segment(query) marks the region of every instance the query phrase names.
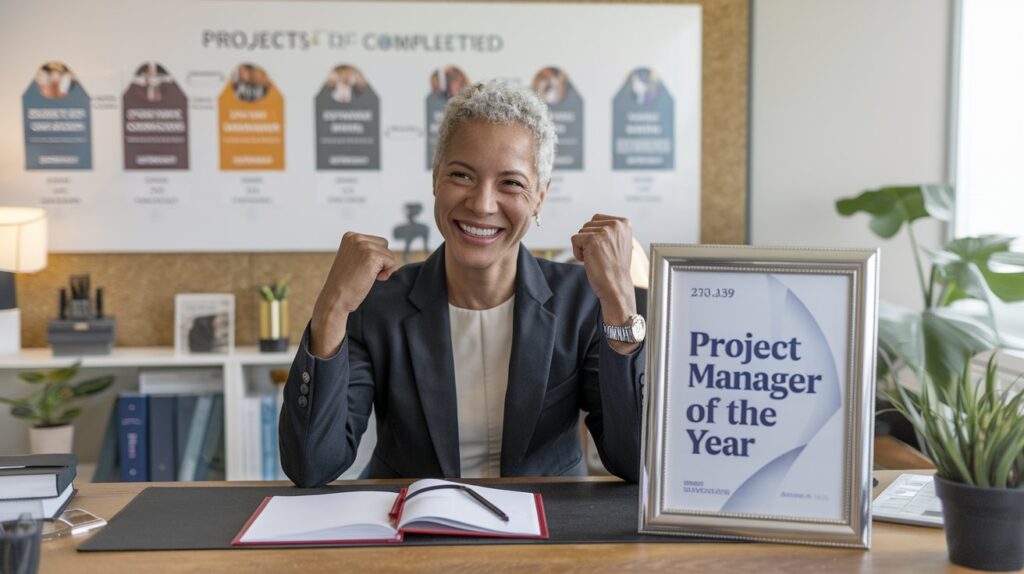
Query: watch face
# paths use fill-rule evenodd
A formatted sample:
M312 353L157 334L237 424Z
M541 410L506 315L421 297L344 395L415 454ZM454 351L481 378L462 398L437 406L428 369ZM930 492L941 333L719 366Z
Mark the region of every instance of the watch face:
M644 318L640 315L635 315L632 320L630 327L634 338L637 342L641 342L645 339L646 331L646 324Z

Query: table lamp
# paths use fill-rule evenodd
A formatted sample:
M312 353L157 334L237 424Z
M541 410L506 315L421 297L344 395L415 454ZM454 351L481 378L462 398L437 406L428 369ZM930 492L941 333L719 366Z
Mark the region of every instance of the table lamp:
M47 259L47 231L45 210L37 208L13 207L0 207L0 355L8 355L20 352L20 313L16 303L16 297L14 273L39 271L46 267Z

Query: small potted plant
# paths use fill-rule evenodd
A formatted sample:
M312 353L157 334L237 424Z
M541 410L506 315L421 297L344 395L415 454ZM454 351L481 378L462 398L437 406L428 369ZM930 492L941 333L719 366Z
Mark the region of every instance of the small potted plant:
M896 409L909 419L920 436L922 447L936 465L935 490L942 503L944 524L950 560L957 564L976 569L1002 571L1024 568L1024 388L1013 392L1010 386L1000 392L996 386L997 372L993 354L982 382L972 384L969 363L961 375L948 386L925 380L919 392L909 390L891 380L883 391Z
M259 294L259 346L261 352L282 352L287 351L289 344L288 298L290 275L286 276L270 284L261 284L254 286L254 290Z
M76 383L71 382L78 373L81 363L76 361L73 365L44 372L24 372L17 374L20 379L38 389L35 393L26 398L17 399L0 397L0 403L10 404L10 411L13 416L24 419L32 423L30 430L30 449L33 454L46 453L68 453L72 452L73 428L71 423L83 410L79 407L72 407L71 403L99 393L108 388L113 382L114 376L103 376Z

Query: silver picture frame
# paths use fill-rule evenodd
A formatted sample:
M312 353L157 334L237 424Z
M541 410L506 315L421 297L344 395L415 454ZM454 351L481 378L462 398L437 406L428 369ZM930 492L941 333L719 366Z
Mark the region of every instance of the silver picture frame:
M652 244L643 417L639 533L858 548L870 548L874 398L877 337L879 250L869 249L826 249ZM753 496L749 488L736 504L734 500L751 479L735 490L702 488L705 482L683 480L692 473L709 473L711 487L743 475L725 473L727 468L749 471L741 457L711 457L708 453L719 454L706 441L702 452L695 433L679 431L699 418L701 409L712 409L711 400L693 412L696 394L712 388L712 377L694 378L702 372L693 357L709 337L698 331L675 333L689 321L709 321L691 317L714 317L716 328L753 338L739 310L713 315L703 307L729 306L713 299L676 301L679 296L704 292L688 286L711 280L757 285L763 280L799 285L814 301L831 326L829 330L846 348L828 353L835 386L821 385L841 401L827 414L829 433L821 432L804 445L792 445L800 468L826 468L827 483L823 483L821 511L810 502L793 502L784 489L776 496ZM771 435L770 447L782 451L798 433ZM792 473L773 485L783 488L787 479L807 485L807 474ZM690 376L670 368L688 365ZM793 336L793 358L800 359L795 349L800 342ZM837 349L838 344L819 345L815 349ZM713 392L736 393L734 386ZM778 461L754 470L755 475ZM752 305L737 298L737 306ZM728 423L734 422L730 406ZM763 434L776 429L756 429ZM700 466L689 465L700 457ZM821 436L830 437L823 446ZM717 293L709 287L708 297ZM830 440L837 451L828 449ZM724 498L721 508L714 507Z

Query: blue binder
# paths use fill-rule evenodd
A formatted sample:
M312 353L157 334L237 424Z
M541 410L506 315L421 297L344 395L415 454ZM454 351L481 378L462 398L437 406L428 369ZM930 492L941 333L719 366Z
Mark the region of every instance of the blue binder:
M148 424L147 397L143 395L126 393L119 396L117 400L119 448L120 456L120 473L122 482L143 482L148 480Z

